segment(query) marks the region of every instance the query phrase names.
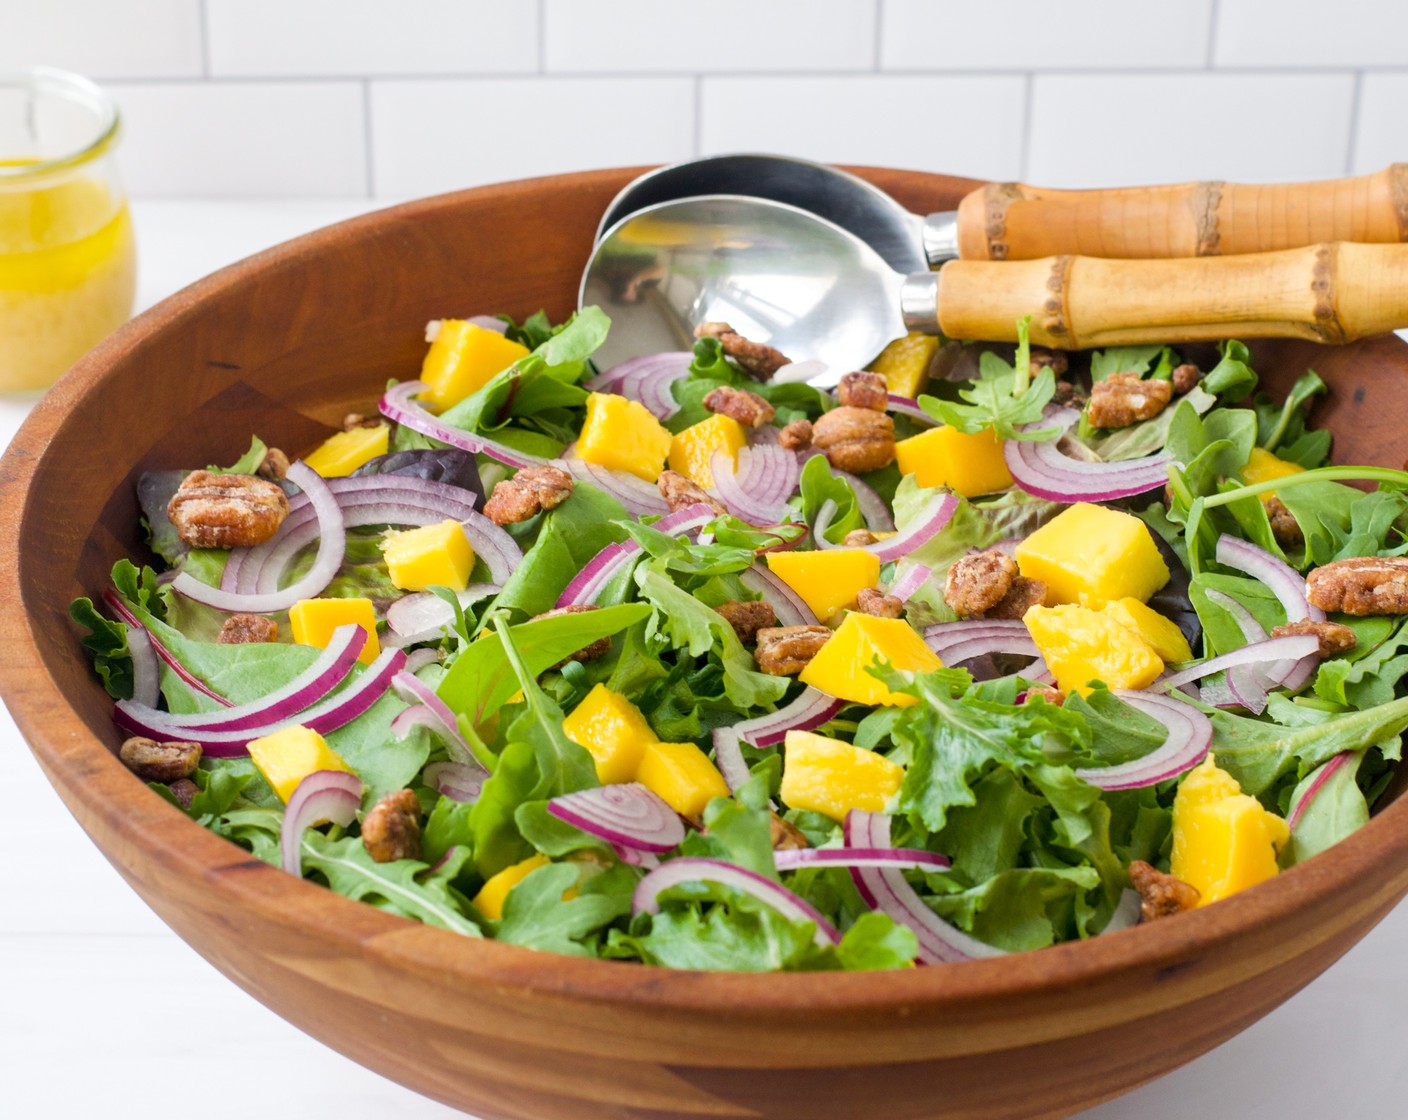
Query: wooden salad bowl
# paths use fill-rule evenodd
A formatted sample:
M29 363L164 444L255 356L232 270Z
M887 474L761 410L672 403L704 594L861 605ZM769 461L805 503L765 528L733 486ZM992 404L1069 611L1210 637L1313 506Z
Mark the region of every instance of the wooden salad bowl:
M418 372L425 321L447 314L570 312L598 216L636 168L495 185L399 206L305 236L216 273L141 316L85 357L36 408L0 465L0 587L3 697L56 790L101 850L146 902L216 967L290 1022L366 1066L436 1099L486 1118L545 1120L756 1118L815 1120L882 1114L891 1120L1064 1116L1146 1082L1209 1050L1266 1014L1346 953L1408 890L1408 802L1394 797L1354 836L1273 880L1208 908L1088 941L997 959L887 973L753 975L696 973L547 954L421 926L293 878L197 826L129 773L113 755L121 737L66 611L75 595L99 596L118 557L145 555L132 481L142 469L234 461L255 433L283 449L309 448L352 411L369 412L386 380ZM1408 447L1408 346L1388 335L1336 349L1283 341L1257 346L1257 370L1283 386L1312 364L1335 389L1320 415L1337 433L1336 461L1400 464ZM862 172L917 213L952 208L975 183L937 175L868 169Z

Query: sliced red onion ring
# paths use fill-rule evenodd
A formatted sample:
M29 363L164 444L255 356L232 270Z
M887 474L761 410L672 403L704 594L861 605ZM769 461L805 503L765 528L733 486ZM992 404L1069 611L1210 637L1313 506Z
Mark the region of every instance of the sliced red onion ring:
M363 784L354 774L338 770L319 770L309 774L301 780L289 798L281 826L281 850L283 870L297 877L302 878L301 848L303 836L307 829L320 822L328 821L344 827L352 822L359 807Z
M913 930L919 942L918 960L925 964L953 963L965 960L1005 955L1004 951L980 941L949 923L934 912L896 869L881 867L853 867L850 872L862 897L871 907L885 913L896 922ZM852 848L891 849L890 834L891 819L888 814L851 810L842 825L846 845Z
M738 449L736 470L726 451L717 450L711 455L710 466L714 481L714 492L735 516L754 525L770 525L781 521L787 510L787 502L796 489L801 474L795 455L779 446L765 444Z
M838 944L841 939L839 931L807 901L763 875L721 860L702 857L683 857L665 862L645 876L637 885L632 902L634 915L659 913L658 895L683 883L716 883L748 894L791 920L814 922L816 929L814 940L822 948Z
M425 647L408 652L404 671L415 674L428 665L440 662L440 652L433 648Z
M1127 889L1121 893L1120 899L1105 926L1100 932L1106 934L1133 927L1139 923L1142 915L1142 898L1135 890Z
M661 860L655 853L643 851L623 846L613 846L616 855L621 862L629 865L643 868L649 871L661 866Z
M399 647L442 638L455 621L455 612L453 606L432 592L417 592L400 597L387 608L386 621L390 632L383 639L383 645ZM468 586L456 596L463 608L499 592L500 585L493 583L475 583Z
M900 559L925 544L946 526L959 507L960 499L948 491L935 491L913 523L906 529L882 540L862 547L884 562ZM837 512L836 502L828 499L818 511L813 527L817 548L832 549L852 547L827 541L825 534Z
M1246 607L1230 595L1213 588L1204 590L1206 598L1229 613L1242 631L1244 639L1249 642L1265 641L1268 637L1268 633Z
M809 685L793 701L779 710L738 723L729 728L715 729L714 740L717 748L719 731L728 731L756 747L767 747L782 742L788 730L810 730L827 722L841 710L843 702L832 697Z
M228 707L232 702L212 689L203 681L188 670L161 641L144 626L115 589L107 588L103 595L104 600L129 628L129 633L133 630L139 630L146 634L153 652L180 679L192 689ZM162 573L167 576L175 573Z
M921 564L914 564L907 569L904 574L893 582L888 593L903 603L929 579L932 574L932 568Z
M1312 635L1290 635L1253 643L1202 662L1156 681L1151 689L1165 692L1213 673L1244 664L1258 665L1288 660L1297 661L1314 653L1318 648L1318 639Z
M421 720L443 740L453 760L487 777L489 773L475 757L468 743L458 729L457 717L432 688L412 674L403 670L391 678L390 685L399 697L410 705L419 705L425 707L433 718Z
M452 427L442 422L412 398L429 388L424 382L416 380L400 383L387 390L380 402L380 412L393 421L436 440L471 452L484 454L497 461L514 468L548 465L550 460L523 452L478 434Z
M226 612L269 613L286 610L299 600L314 597L328 585L341 566L345 553L345 535L340 507L326 484L317 473L298 460L288 468L287 477L304 491L317 514L319 539L317 555L309 571L301 578L282 590L266 593L241 594L228 592L205 584L183 571L172 583L172 588L193 600Z
M567 584L555 606L559 608L577 605L591 605L610 582L641 550L639 544L632 540L625 542L608 544ZM702 503L696 503L661 518L651 527L673 537L696 531L716 518L714 510Z
M682 351L652 354L627 360L598 375L586 383L586 387L594 391L621 395L638 401L659 420L667 420L681 409L673 395L671 386L677 381L687 376L693 360L693 352Z
M896 870L943 870L951 867L951 862L947 856L919 849L883 847L879 848L810 848L779 851L775 853L775 863L779 872L797 870L811 867L890 868Z
M1292 806L1287 817L1287 825L1293 831L1311 803L1337 771L1347 764L1356 752L1345 751L1335 755L1319 767L1302 797Z
M887 411L904 415L929 427L938 426L939 422L931 416L921 407L916 399L896 394L888 394Z
M632 515L637 517L666 514L669 510L669 505L661 495L657 487L626 471L615 470L574 457L563 456L563 466L580 480L594 486L615 499Z
M1324 611L1309 604L1305 592L1305 580L1291 566L1269 552L1249 542L1224 533L1219 539L1216 546L1215 558L1218 563L1250 575L1268 587L1285 609L1288 622L1304 620L1325 621L1326 615Z
M1167 468L1173 461L1172 455L1164 452L1138 459L1110 462L1094 462L1076 459L1061 452L1055 440L1044 442L1011 439L1004 442L1005 463L1017 486L1027 493L1046 500L1066 502L1084 501L1101 502L1130 496L1163 486L1168 481ZM1049 408L1042 420L1028 428L1047 428L1058 424L1066 431L1079 420L1080 413L1074 409Z
M658 853L670 851L684 840L686 830L679 816L658 794L637 781L603 786L554 797L547 802L548 812L569 824L616 846Z
M481 768L451 761L440 761L428 765L424 768L423 777L426 783L442 795L459 802L468 803L477 800L488 774Z
M770 384L786 384L810 381L827 373L830 368L827 363L819 359L809 359L807 360L787 363L777 369L769 380Z
M833 475L843 479L850 485L856 497L858 508L869 530L877 533L894 531L895 525L889 508L883 499L870 485L854 474L837 468L832 468Z
M507 324L502 320L494 316L484 315L474 315L464 321L482 329L494 331L500 334L506 334Z
M148 633L144 628L128 626L127 631L127 647L133 663L133 702L155 708L160 701L159 662Z
M714 750L714 761L731 793L736 793L739 788L748 781L751 775L741 749L739 736L733 728L719 727L712 732L712 739Z
M1123 764L1100 768L1079 768L1074 771L1077 776L1089 784L1106 791L1122 790L1153 785L1174 778L1195 766L1205 758L1212 743L1213 727L1207 716L1192 706L1165 696L1130 690L1113 690L1114 696L1161 723L1168 730L1164 743L1143 757Z
M768 569L764 564L755 563L738 574L739 581L750 590L758 593L772 606L779 626L818 625L819 621L814 613L793 589Z

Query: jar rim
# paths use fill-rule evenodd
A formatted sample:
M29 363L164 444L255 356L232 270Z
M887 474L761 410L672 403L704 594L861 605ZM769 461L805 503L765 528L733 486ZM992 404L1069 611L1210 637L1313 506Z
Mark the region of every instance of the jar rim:
M28 90L59 95L92 111L95 117L95 137L80 147L50 157L24 163L8 164L0 163L0 185L39 178L92 161L114 145L119 131L120 115L113 101L97 84L78 74L52 67L34 67L16 72L0 72L0 90Z

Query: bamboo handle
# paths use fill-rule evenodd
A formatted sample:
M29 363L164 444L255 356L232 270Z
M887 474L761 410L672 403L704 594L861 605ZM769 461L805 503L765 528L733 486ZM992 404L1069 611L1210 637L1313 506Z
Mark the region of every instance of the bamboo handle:
M1049 190L1016 183L991 184L966 195L957 211L959 258L979 260L1018 260L1070 254L1115 258L1154 258L1228 255L1271 251L1334 241L1382 243L1408 241L1408 164L1399 163L1367 176L1293 184L1257 185L1205 182L1151 187L1101 190Z
M1336 344L1408 326L1408 246L1329 243L1269 253L1199 259L1113 260L1069 255L1021 262L949 261L938 273L937 317L939 330L949 338L1013 341L1016 321L1031 315L1030 337L1033 343L1066 350L1108 345L1238 338L1291 337Z

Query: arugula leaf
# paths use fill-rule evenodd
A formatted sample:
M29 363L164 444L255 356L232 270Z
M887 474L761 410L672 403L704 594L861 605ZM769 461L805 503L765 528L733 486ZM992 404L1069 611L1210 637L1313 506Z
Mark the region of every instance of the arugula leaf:
M1358 784L1357 777L1367 750L1347 754L1345 761L1335 764L1335 770L1326 778L1320 771L1331 764L1333 759L1307 774L1293 790L1289 804L1293 807L1323 779L1323 783L1297 820L1288 844L1281 854L1280 862L1285 868L1301 862L1327 849L1369 821L1369 804Z
M835 951L842 968L849 971L893 969L912 966L918 953L918 940L912 929L894 922L887 914L872 911L863 914L843 933L841 942Z
M92 658L94 668L108 693L116 699L132 699L134 692L134 678L133 663L128 647L127 628L124 623L110 620L98 611L90 599L81 596L69 605L69 617L73 622L89 631L79 642Z
M1155 379L1168 379L1173 368L1177 363L1177 356L1171 348L1160 344L1114 347L1090 353L1090 371L1092 382L1102 381L1115 374L1125 372L1137 373L1142 377L1148 375Z
M1012 952L1046 947L1061 939L1077 936L1076 898L1100 886L1101 878L1093 867L1064 867L1060 868L1011 868L997 873L978 886L953 894L933 896L928 902L938 914L982 941Z
M631 894L640 875L621 866L593 877L583 877L582 864L552 863L535 870L512 888L505 901L503 917L496 932L496 940L536 949L576 956L595 956L595 945L582 944L585 939L631 911ZM578 888L575 897L564 897L574 887Z
M1270 452L1276 452L1283 442L1293 449L1305 434L1309 410L1307 406L1315 397L1328 394L1328 387L1314 371L1308 371L1294 383L1284 401L1278 406L1265 394L1258 394L1255 403L1258 425L1257 441L1259 446ZM1323 453L1308 462L1301 458L1288 459L1306 467L1319 466L1325 457ZM1297 449L1302 456L1312 449L1308 445ZM1325 430L1323 442L1328 452L1329 432ZM1279 457L1288 458L1283 452Z
M718 338L706 337L695 341L689 375L674 382L670 389L681 410L664 422L669 431L678 432L713 415L703 405L703 400L713 389L724 386L746 389L763 397L776 408L775 423L781 425L798 418L816 419L833 404L826 392L804 383L775 383L754 381L727 359Z
M137 607L159 620L165 618L165 609L157 574L147 565L139 569L128 560L122 559L115 563L111 573L112 581L116 589L132 606Z
M853 489L846 480L835 475L825 457L817 454L807 460L802 469L799 484L803 518L809 526L813 526L821 508L828 500L834 502L837 508L826 535L831 543L839 543L849 531L866 526Z
M991 376L983 376L968 388L958 390L958 395L966 404L945 400L926 394L918 398L919 405L936 420L968 434L974 434L991 429L1002 439L1041 441L1053 439L1062 434L1058 426L1031 427L1039 422L1055 391L1055 374L1048 366L1019 395L1016 370ZM982 357L1002 360L987 351Z
M227 468L211 465L205 468L208 473L215 474L243 474L250 475L255 474L267 455L267 447L258 436L253 436L250 447L234 464Z
M1344 620L1356 633L1356 646L1346 654L1322 661L1316 675L1313 691L1322 699L1361 710L1388 703L1393 699L1396 687L1408 671L1408 623L1395 624L1393 620L1379 617L1351 618Z
M1238 401L1250 395L1257 387L1258 377L1249 365L1250 350L1238 340L1228 340L1219 344L1220 360L1203 378L1201 384L1204 390L1228 401Z

